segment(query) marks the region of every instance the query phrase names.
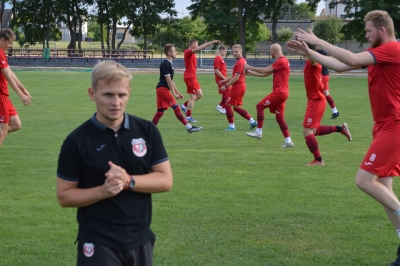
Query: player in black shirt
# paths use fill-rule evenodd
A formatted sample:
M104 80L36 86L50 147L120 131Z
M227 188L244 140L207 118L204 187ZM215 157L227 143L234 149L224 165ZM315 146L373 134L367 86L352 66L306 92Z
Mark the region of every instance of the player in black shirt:
M196 132L202 129L201 125L198 127L190 125L180 112L180 108L175 99L182 99L184 98L182 94L180 94L173 80L174 73L174 69L172 61L176 56L176 50L173 44L166 44L164 47L164 52L166 57L160 66L160 77L159 82L156 88L157 102L157 111L152 120L153 124L157 125L159 121L163 115L165 110L167 110L170 106L174 111L175 115L187 129L188 133Z

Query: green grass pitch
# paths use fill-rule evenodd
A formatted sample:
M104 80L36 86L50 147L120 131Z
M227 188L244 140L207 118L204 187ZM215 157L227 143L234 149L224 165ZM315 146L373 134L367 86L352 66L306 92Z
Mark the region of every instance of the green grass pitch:
M372 120L369 102L366 77L331 75L331 92L341 116L331 121L331 109L327 106L322 125L339 125L346 121L354 139L350 142L338 132L317 138L326 165L322 167L305 167L313 158L305 143L302 133L302 124L306 101L302 75L292 75L290 79L290 95L287 102L286 119L295 148L282 150L283 137L273 115L266 110L263 138L259 140L247 137L248 122L235 113L236 132L224 132L228 124L226 118L214 109L220 100L212 74L199 74L204 97L194 105L193 116L204 129L189 135L170 109L162 117L158 126L169 154L174 176L174 185L171 192L153 195L153 229L157 236L154 257L154 265L297 265L386 265L394 259L398 242L397 235L380 205L356 188L354 179L360 163L371 141ZM95 107L87 95L87 89L90 85L90 72L18 71L17 75L33 96L31 107L24 107L10 88L11 98L19 113L23 126L21 130L8 135L0 149L0 265L75 265L76 251L75 241L77 231L76 208L64 209L58 205L55 194L56 169L59 149L66 136L94 113ZM127 112L151 120L155 112L155 88L159 74L133 73L132 90ZM271 91L272 78L248 77L246 94L243 107L256 119L255 104ZM187 96L181 72L176 74L174 79L180 92ZM394 183L394 191L399 191L397 179Z

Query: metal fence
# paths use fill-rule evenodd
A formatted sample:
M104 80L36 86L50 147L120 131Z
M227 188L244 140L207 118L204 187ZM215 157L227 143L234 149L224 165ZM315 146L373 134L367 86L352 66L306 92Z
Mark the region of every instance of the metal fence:
M33 58L43 58L47 59L52 58L102 58L106 57L128 59L149 59L153 58L153 51L149 50L122 50L100 49L53 49L47 48L43 49L31 48L10 48L8 52L8 57Z

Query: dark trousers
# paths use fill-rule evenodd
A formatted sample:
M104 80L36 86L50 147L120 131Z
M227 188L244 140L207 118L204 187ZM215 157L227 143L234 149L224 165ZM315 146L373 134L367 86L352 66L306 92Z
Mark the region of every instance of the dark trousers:
M95 243L84 240L78 240L77 266L153 266L153 251L155 239L146 243L142 246L130 251L120 251L110 247L104 245L99 243Z

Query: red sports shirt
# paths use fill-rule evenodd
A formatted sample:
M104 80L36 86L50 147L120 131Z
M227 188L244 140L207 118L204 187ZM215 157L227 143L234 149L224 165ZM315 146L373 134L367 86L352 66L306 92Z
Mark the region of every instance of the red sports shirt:
M324 87L322 81L322 73L321 75L322 66L319 64L317 62L315 66L313 66L310 60L307 60L304 69L304 82L308 99L319 100L325 100L325 97L323 93Z
M196 78L197 61L195 52L194 54L191 49L189 51L189 49L184 51L184 61L185 65L184 78Z
M375 65L368 65L368 84L370 101L374 122L379 122L400 120L400 43L396 41L385 43L375 48L366 50L371 53L375 60Z
M289 92L289 88L288 83L290 71L290 66L289 62L286 57L282 56L276 60L272 65L273 71L274 69L273 76L273 91L283 92L288 94Z
M218 69L222 75L226 77L226 65L224 59L219 55L217 55L214 59L214 70ZM218 85L218 82L224 79L220 78L216 73L215 75L215 80Z
M4 76L4 75L0 73L0 94L4 94L8 96L9 96L8 86L8 82ZM8 67L8 61L7 59L4 51L0 49L0 69L4 69Z
M246 64L246 60L242 57L238 59L233 68L232 75L233 77L236 73L240 74L239 79L232 85L233 87L245 84L245 78L244 65Z

